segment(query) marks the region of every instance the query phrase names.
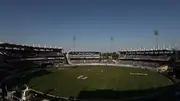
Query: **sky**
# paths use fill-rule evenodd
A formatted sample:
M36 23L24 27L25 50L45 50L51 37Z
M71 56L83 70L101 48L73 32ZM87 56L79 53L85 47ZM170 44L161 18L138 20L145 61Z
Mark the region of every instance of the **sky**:
M59 46L63 47L66 52L74 47L73 42L73 36L77 37L76 38L75 43L75 50L84 50L107 51L117 51L120 49L129 48L137 48L141 47L148 48L152 48L155 46L156 42L154 34L154 30L158 30L159 34L158 38L159 40L159 47L162 47L164 45L169 46L169 45L173 46L176 44L178 48L180 45L180 0L0 0L0 42L6 42L22 44L39 44L43 45L45 44L55 46ZM109 39L113 37L112 41Z

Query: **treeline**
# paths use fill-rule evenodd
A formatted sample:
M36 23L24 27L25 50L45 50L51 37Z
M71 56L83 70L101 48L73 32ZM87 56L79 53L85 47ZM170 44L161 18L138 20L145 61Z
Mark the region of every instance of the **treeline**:
M114 59L118 59L119 56L120 55L115 52L106 52L108 53L103 53L101 54L102 58L106 59L110 59L110 58Z

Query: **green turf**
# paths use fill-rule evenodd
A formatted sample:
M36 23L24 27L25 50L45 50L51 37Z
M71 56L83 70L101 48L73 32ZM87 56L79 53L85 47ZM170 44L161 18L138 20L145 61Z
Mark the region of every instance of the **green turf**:
M154 88L162 87L173 84L172 83L171 81L170 81L165 77L157 73L152 71L134 68L111 67L110 67L111 66L80 66L82 67L72 68L61 69L59 70L58 68L48 69L51 73L33 78L28 82L30 86L33 85L37 85L32 88L43 92L49 91L47 90L51 89L55 89L52 91L47 93L53 94L59 96L67 97L72 96L78 96L81 90L82 91L106 90L121 91L127 91L144 90ZM130 72L139 73L145 73L149 75L145 76L130 75ZM77 79L78 75L79 76L82 75L89 77L85 80ZM103 72L100 71L104 70L103 71ZM89 69L90 71L87 70Z

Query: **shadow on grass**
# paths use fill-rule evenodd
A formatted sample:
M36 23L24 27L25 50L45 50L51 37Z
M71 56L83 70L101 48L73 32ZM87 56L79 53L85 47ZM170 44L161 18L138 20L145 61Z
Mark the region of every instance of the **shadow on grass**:
M121 91L107 90L103 90L87 91L81 91L78 96L77 99L83 99L95 101L98 100L104 100L102 101L106 100L110 101L111 100L115 100L120 99L124 101L176 101L175 92L176 90L174 86L165 86L167 87L162 87L154 89L141 90L125 91ZM79 100L82 101L84 100Z
M50 99L52 101L177 101L175 94L176 88L175 90L174 86L165 86L167 87L162 87L154 89L141 90L123 91L106 90L102 90L88 91L81 91L76 99L78 100L73 100L75 99L71 96L70 95L69 100L61 98L56 98L48 96L47 95L48 93L53 91L53 89L50 89L45 92L44 93L43 95L39 95L34 99L31 101L39 101L45 98L48 99Z
M7 70L0 70L0 83L6 76L10 75L9 74Z
M12 80L10 80L9 79L8 84L12 86L17 85L21 85L28 84L31 79L39 77L50 74L51 72L45 69L41 69L41 70L33 72L28 73L24 75L25 74L21 75L20 75L16 77ZM38 85L39 84L34 84L34 86Z
M41 70L31 73L27 75L19 80L20 83L29 83L29 82L31 79L39 77L50 74L51 72L45 69L41 69Z

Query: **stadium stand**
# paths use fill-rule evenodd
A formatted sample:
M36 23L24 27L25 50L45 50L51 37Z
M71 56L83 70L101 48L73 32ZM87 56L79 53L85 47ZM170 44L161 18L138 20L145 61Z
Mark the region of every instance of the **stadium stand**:
M69 64L80 64L95 63L100 63L101 59L101 53L100 52L90 51L69 51L66 56L67 56L68 61L69 59Z
M19 76L26 75L26 73L42 69L45 67L54 67L57 65L64 64L66 63L71 65L84 64L104 65L104 64L108 65L110 64L123 66L127 66L139 68L144 68L161 71L163 72L168 70L169 66L173 62L175 55L179 54L172 50L155 50L133 51L119 51L119 57L117 60L112 58L113 57L108 56L108 58L102 58L102 56L100 52L92 51L70 51L65 54L64 52L63 54L63 49L58 47L49 47L29 45L22 45L7 43L1 43L0 46L0 78L1 84L0 82L0 87L5 94L2 94L4 98L8 95L6 91L7 91L6 87L6 83L11 83L10 79L17 79ZM25 92L26 88L22 88L24 89L20 89L20 96L16 97L13 98L15 99L22 99L29 98L25 96ZM30 93L34 96L38 94L35 91ZM15 94L15 96L18 91L9 93L10 94ZM178 64L178 58L175 62ZM31 94L27 94L28 96ZM12 99L11 96L10 99ZM177 74L179 73L178 71ZM66 101L68 100L63 100Z
M65 63L65 57L63 53L63 49L60 47L47 47L41 46L27 45L23 45L8 43L0 43L0 90L2 91L0 95L3 95L0 97L0 101L2 98L3 100L4 101L6 96L7 96L7 91L6 87L12 83L12 81L15 82L15 80L10 80L13 79L17 79L19 74L29 70L32 70L36 68L53 67L56 65L63 64ZM14 91L13 94L15 93ZM16 97L15 98L17 101ZM13 100L12 98L11 100Z
M129 65L133 66L137 66L145 68L147 67L152 68L157 68L161 66L162 65L167 64L172 60L174 55L175 55L175 52L172 50L150 50L134 51L130 51L126 50L128 51L119 51L119 55L118 64Z
M28 61L39 63L41 63L38 65L42 65L44 63L51 62L53 64L57 62L58 63L63 63L65 58L64 59L63 49L61 48L53 48L39 47L20 45L13 44L7 43L1 43L0 45L0 49L1 55L8 64L13 64L14 66L14 63ZM41 61L42 62L37 62L37 61Z

